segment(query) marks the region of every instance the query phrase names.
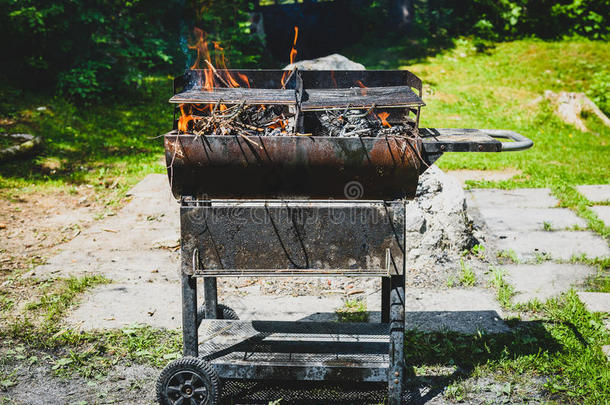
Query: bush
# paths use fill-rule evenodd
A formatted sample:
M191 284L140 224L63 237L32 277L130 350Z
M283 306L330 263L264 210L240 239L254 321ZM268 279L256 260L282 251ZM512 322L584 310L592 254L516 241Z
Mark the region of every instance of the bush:
M6 56L0 69L4 76L24 87L39 89L57 90L73 99L91 102L137 88L147 75L158 73L179 73L186 65L186 45L188 33L195 24L201 24L203 29L212 31L211 35L215 40L231 42L228 54L239 62L255 61L246 50L252 49L254 54L258 49L248 35L246 0L227 2L214 1L154 0L92 0L88 1L62 0L51 2L40 0L0 0L0 34L3 40L2 54Z
M487 40L504 40L533 35L544 38L556 38L564 36L579 35L594 39L607 39L610 35L610 0L563 0L557 1L543 0L411 0L414 11L414 17L411 26L411 35L429 41L442 42L456 36L471 35ZM383 15L378 10L390 10L396 0L377 0L368 3L361 14L378 23L374 26L381 32L388 28L383 23Z

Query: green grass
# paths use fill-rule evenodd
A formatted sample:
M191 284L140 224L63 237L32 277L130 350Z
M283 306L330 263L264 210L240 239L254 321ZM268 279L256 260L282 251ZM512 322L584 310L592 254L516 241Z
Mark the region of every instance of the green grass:
M336 313L340 322L366 322L368 319L368 313L367 308L366 301L358 299L349 299L344 302L342 307L335 310Z
M460 260L460 276L459 281L462 286L474 286L476 283L476 276L474 272L471 267L462 260Z
M563 206L572 209L588 221L589 228L607 238L610 232L586 205L582 197L577 195L573 187L582 184L610 184L610 129L594 118L586 118L586 124L593 132L582 132L560 120L547 101L539 100L545 90L586 92L600 87L598 81L610 76L608 61L610 43L575 38L552 42L531 39L501 43L484 53L477 52L473 42L465 39L455 40L453 48L444 50L434 56L420 56L427 54L407 39L398 40L387 46L367 47L361 46L348 49L346 54L369 68L409 69L422 78L425 88L424 100L427 104L422 111L421 126L459 128L489 128L514 130L534 140L534 147L528 151L499 153L448 153L436 162L444 170L463 169L498 170L512 167L523 172L512 179L498 182L480 181L468 181L468 186L509 188L524 187L551 187Z
M172 110L167 101L171 93L171 80L167 78L149 78L132 100L89 107L79 107L60 98L46 95L34 95L5 86L0 86L0 97L17 103L0 103L0 118L4 119L3 131L12 133L27 132L41 137L43 145L39 154L32 158L11 161L0 166L0 195L9 198L33 191L45 189L69 188L81 184L92 184L100 194L108 193L110 185L115 193L125 191L147 173L164 171L160 159L163 148L161 139L155 138L171 128ZM38 106L45 106L46 110L38 111Z
M587 312L575 293L570 292L557 299L550 300L541 307L541 319L528 321L514 320L510 322L511 332L504 334L485 334L465 335L452 332L427 333L418 331L408 331L406 337L407 346L406 357L407 365L416 368L438 365L457 366L457 372L446 382L451 388L447 396L465 399L468 393L460 384L450 384L471 376L493 375L509 382L520 376L523 380L538 378L545 378L544 388L548 399L557 400L561 403L586 404L606 403L610 397L610 369L600 346L610 342L608 334L599 315Z
M505 277L506 273L504 269L494 266L490 266L489 270L491 274L490 280L492 285L496 291L496 298L503 308L508 309L512 307L511 299L515 293L514 288L510 284L505 281Z
M116 330L94 331L78 331L67 326L61 321L67 310L76 304L81 294L94 286L109 282L105 278L98 276L88 276L81 278L57 279L31 288L41 288L42 293L38 299L27 304L23 312L0 330L0 340L5 347L19 346L24 349L6 353L7 360L22 361L28 353L42 351L50 356L53 363L52 369L57 375L69 376L75 373L90 378L105 374L108 369L119 362L123 364L142 363L162 367L175 358L180 357L181 337L180 331L159 329L143 325L134 325Z

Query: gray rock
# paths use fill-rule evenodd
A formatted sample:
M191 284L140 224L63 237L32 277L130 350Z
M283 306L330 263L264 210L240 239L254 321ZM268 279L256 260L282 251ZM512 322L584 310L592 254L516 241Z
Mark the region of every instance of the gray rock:
M406 215L406 237L407 249L417 249L417 254L408 254L408 267L415 270L408 273L407 284L414 286L444 286L449 272L459 268L459 261L461 252L475 243L471 223L466 211L466 201L464 192L458 181L453 177L446 174L436 166L432 165L420 177L415 199L407 202Z
M595 203L598 202L605 202L610 201L610 185L580 185L582 186L577 186L577 190L590 201Z
M288 65L283 69L290 70L296 67L301 70L365 70L364 65L353 61L339 54L334 54L311 60L307 60L299 61Z

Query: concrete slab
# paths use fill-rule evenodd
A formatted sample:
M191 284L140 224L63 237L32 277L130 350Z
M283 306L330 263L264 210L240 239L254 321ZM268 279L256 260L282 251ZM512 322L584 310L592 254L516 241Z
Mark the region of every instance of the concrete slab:
M111 284L98 287L69 315L69 322L84 330L121 328L133 324L144 324L157 327L172 329L181 327L181 294L179 282L165 283L152 282L141 285L131 284ZM338 294L324 297L304 296L299 297L263 295L257 291L243 296L219 296L220 301L235 310L240 319L281 320L289 321L298 320L337 320L335 310L343 306L343 296ZM380 318L379 309L380 295L376 294L368 300L367 307L370 312L370 320L378 322Z
M610 313L610 293L594 292L578 292L579 299L583 302L589 311L593 312L597 312Z
M596 213L596 214L599 218L601 220L607 225L605 226L610 226L610 206L594 206L590 208Z
M521 189L508 190L494 189L475 189L466 191L468 206L480 208L547 208L556 207L558 203L557 199L550 195L550 189L546 188L534 189L536 188L525 188Z
M525 303L536 298L542 302L548 299L569 290L574 285L582 284L589 277L596 273L595 269L585 265L569 264L563 264L548 262L540 264L527 264L509 265L504 267L507 272L507 281L515 287L516 294L513 298L513 302L518 303Z
M489 333L504 333L509 331L508 326L502 320L502 311L491 290L478 288L462 289L434 290L419 288L408 288L405 295L406 307L406 329L416 329L424 331L453 331L466 334L473 334L479 330L483 330Z
M504 208L482 207L478 209L481 217L492 231L496 233L501 233L508 230L521 231L528 231L543 230L545 222L550 224L552 230L559 230L568 228L574 226L586 227L587 224L585 220L579 217L571 210L564 208Z
M610 185L606 184L607 185L585 185L577 186L577 190L591 202L603 202L610 201Z
M168 241L174 240L174 246L179 239L179 205L170 194L166 175L153 174L148 176L129 192L134 198L115 215L98 222L61 247L60 253L48 260L46 264L36 268L27 276L34 275L40 278L92 274L102 274L116 282L148 278L153 270L159 271L163 281L168 280L178 280L178 264L179 254L168 246Z
M605 240L592 232L588 231L537 231L523 232L507 231L498 234L499 239L498 246L498 250L512 250L516 253L520 260L530 260L535 259L538 255L547 254L553 259L559 259L568 260L574 255L580 255L585 254L589 257L602 257L610 255L610 249Z

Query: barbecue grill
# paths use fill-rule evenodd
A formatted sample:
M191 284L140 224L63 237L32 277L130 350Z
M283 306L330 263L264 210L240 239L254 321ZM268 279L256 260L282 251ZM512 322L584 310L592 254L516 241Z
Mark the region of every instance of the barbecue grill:
M404 226L406 201L414 198L419 176L445 152L499 152L531 148L532 141L512 131L494 130L418 128L422 101L422 81L409 71L338 71L214 70L213 87L204 87L210 80L211 71L189 70L175 81L171 102L177 104L173 130L164 136L169 181L174 196L180 201L182 302L184 357L168 364L157 381L157 394L160 404L214 404L224 399L258 401L267 399L254 395L252 385L241 391L229 388L240 384L304 382L335 384L384 386L383 394L391 405L401 403L405 378L404 349L404 288L407 263ZM381 277L381 323L287 322L238 319L234 311L218 302L216 277L253 276L332 276ZM185 108L209 117L219 113L227 123L243 116L246 106L257 106L262 115L269 107L283 118L281 130L238 124L245 132L220 134L212 128L193 130L184 124L202 117L186 117ZM221 78L232 76L248 78L249 87L234 88ZM204 304L197 308L197 278L203 278Z

